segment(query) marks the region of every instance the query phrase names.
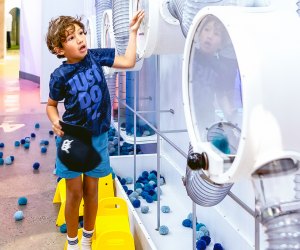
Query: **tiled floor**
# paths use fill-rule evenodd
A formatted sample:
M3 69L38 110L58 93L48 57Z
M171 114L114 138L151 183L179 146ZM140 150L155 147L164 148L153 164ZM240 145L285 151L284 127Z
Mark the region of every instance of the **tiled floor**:
M54 137L49 135L50 125L45 112L45 104L41 104L39 100L39 85L29 81L18 79L19 67L19 56L18 51L9 51L6 58L0 60L0 142L5 144L4 148L0 148L0 152L3 152L3 159L9 156L14 156L15 159L12 165L4 165L0 166L0 250L36 250L58 250L63 248L66 235L60 233L59 228L55 224L58 209L58 205L52 203L53 196L56 186L56 177L53 173L54 166L55 150ZM14 143L26 137L30 137L33 132L37 136L31 139L29 149L25 149L23 146L15 147ZM49 145L46 154L42 154L40 148L40 140L49 140ZM14 219L14 213L19 210L22 210L25 218L21 221L16 222ZM18 206L18 197L24 196L29 200L26 206ZM40 167L38 171L34 171L32 167L34 162L40 162ZM40 129L35 128L36 123L40 123Z

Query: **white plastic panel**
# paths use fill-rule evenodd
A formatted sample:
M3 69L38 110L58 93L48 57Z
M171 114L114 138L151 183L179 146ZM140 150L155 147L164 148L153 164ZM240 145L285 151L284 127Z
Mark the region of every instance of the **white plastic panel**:
M195 151L201 153L205 151L209 158L209 169L207 173L212 180L218 183L234 182L240 179L247 178L259 167L273 160L284 158L300 159L300 135L297 131L300 125L300 120L293 117L300 111L293 101L298 99L300 88L298 81L299 76L297 66L300 62L300 19L295 11L287 10L277 10L273 7L267 8L224 7L216 6L201 9L194 19L188 34L184 52L183 73L183 93L185 114L191 142ZM197 81L192 82L191 63L197 60L193 57L194 39L200 24L208 14L218 18L224 25L227 31L234 49L241 79L241 89L242 105L235 107L241 116L237 118L228 118L224 113L217 113L215 109L209 111L209 106L216 105L224 96L215 97L220 93L220 88L211 88L213 101L209 97L201 112L196 103L207 97L203 87L199 88L198 97L195 93L195 85ZM242 130L234 160L216 150L203 134L211 126L209 122L202 124L209 116L221 115L216 121L231 122ZM234 90L235 80L231 85L226 87L227 90ZM223 106L218 103L217 107L221 110ZM291 27L287 31L286 27Z
M154 54L178 54L183 52L184 44L185 39L183 35L178 21L175 20L168 12L166 4L166 1L158 0L154 0L150 1L146 0L130 0L129 16L132 17L137 10L143 9L145 12L145 17L138 31L137 44L137 52L141 58L145 57L149 57Z
M87 18L85 28L86 26L87 36L86 34L87 38L88 48L95 48L99 47L97 45L96 26L96 16L94 15L92 15Z

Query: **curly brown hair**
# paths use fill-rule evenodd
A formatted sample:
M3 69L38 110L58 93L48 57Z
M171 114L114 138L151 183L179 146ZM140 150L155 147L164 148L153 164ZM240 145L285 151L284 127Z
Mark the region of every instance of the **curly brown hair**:
M75 24L76 24L81 28L82 28L84 33L86 34L85 25L81 22L82 18L83 17L62 16L52 19L49 23L48 31L46 35L46 40L47 46L49 50L52 54L54 54L59 58L64 58L64 55L58 55L56 51L55 52L55 48L63 48L62 43L65 42L68 35L71 31L71 33L75 31Z

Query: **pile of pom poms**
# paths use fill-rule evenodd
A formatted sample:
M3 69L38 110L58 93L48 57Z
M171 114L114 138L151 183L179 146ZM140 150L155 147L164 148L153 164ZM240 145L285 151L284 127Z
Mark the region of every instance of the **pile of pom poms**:
M205 225L205 224L202 223L198 223L196 217L196 249L199 250L205 250L207 246L211 243L211 240L209 231ZM182 224L184 227L193 228L193 214L191 213L189 213L187 217L187 218L182 221ZM216 243L213 249L216 250L223 250L223 248L221 244L220 243Z
M132 204L135 208L139 208L141 205L140 198L144 199L147 203L152 203L157 200L157 171L153 170L149 172L147 171L143 171L141 175L138 178L135 184L134 183L135 191L132 190L127 187L127 184L132 184L133 182L132 178L130 177L122 178L119 176L117 176L124 190L127 194ZM160 181L160 185L166 184L165 183L165 179L161 175ZM164 212L170 212L167 210L171 210L166 206L163 208ZM161 194L161 189L160 192Z
M19 210L20 211L16 211L14 215L15 222L16 221L20 221L24 219L24 215L23 211ZM20 206L24 206L27 205L27 198L25 197L19 197L18 201L18 205Z
M0 166L5 165L3 164L7 165L11 165L14 161L15 157L13 156L8 156L3 159L3 152L0 152Z

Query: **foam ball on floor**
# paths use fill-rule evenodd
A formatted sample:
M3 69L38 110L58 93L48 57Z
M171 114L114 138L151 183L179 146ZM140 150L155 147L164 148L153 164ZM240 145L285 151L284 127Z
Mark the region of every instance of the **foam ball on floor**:
M5 164L7 165L11 165L12 163L11 157L9 156L5 158Z
M54 133L51 129L49 132L49 135L53 135Z
M22 211L18 210L20 211L15 212L14 217L15 221L19 221L24 219L24 215Z
M139 208L141 204L140 200L136 199L132 202L132 204L135 208Z
M196 249L199 250L205 250L206 248L206 242L205 241L200 239L200 241L199 239L196 243Z
M147 206L143 206L141 207L141 211L144 215L145 214L149 212L149 207Z
M14 161L15 157L13 156L9 156L12 162Z
M35 128L38 128L36 129L40 128L40 124L39 123L35 123Z
M0 152L0 158L4 157L3 156L3 152Z
M20 142L19 141L15 141L14 144L15 147L19 147L20 146Z
M43 140L43 144L46 146L50 145L49 144L49 141L47 140Z
M189 219L185 219L182 221L182 225L185 227L192 227L192 221Z
M163 225L159 227L159 233L162 235L167 235L169 232L169 228L167 226Z
M47 147L43 146L41 148L41 153L46 153L47 151Z
M5 146L5 144L4 143L0 143L0 148L4 148Z
M62 224L60 227L60 232L62 233L66 233L67 232L67 228L66 224Z
M211 242L211 238L208 236L203 236L199 239L202 240L204 240L206 242L206 246L208 246Z
M216 243L213 248L213 250L224 250L223 246L219 243Z
M25 150L26 149L29 149L30 147L30 143L26 142L24 145Z
M21 139L20 142L23 146L25 143L25 139Z
M162 206L161 209L162 212L165 213L169 213L170 211L170 207L168 206Z
M36 137L36 134L35 133L31 133L31 137L34 138Z
M25 137L25 142L31 143L30 142L30 137Z
M34 170L38 170L40 166L41 165L37 162L35 162L32 167L33 167Z
M26 205L27 203L27 198L25 197L20 197L18 200L18 205Z
M3 165L4 165L4 159L0 158L0 166Z

